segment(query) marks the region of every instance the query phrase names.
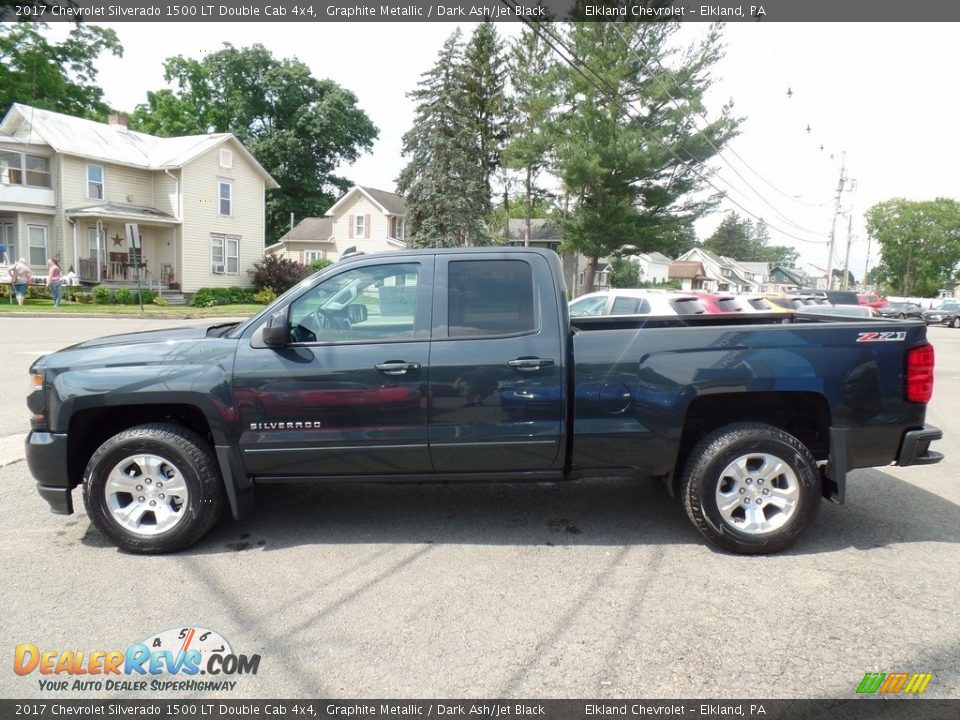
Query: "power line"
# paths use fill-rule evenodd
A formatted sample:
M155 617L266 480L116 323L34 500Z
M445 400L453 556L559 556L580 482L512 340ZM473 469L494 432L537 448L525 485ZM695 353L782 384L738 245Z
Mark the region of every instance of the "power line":
M795 222L784 214L758 191L737 169L724 155L711 138L698 127L692 118L694 113L685 109L681 104L671 93L668 87L638 53L635 47L631 45L616 23L611 23L611 25L626 47L633 55L649 75L661 88L670 100L685 117L691 118L691 124L695 131L705 140L721 159L760 199L790 225L800 231L816 235L822 234L821 232L804 227ZM709 121L703 113L695 113L701 117L709 126ZM649 48L640 36L639 41L649 52ZM666 74L667 70L657 61L662 73ZM758 172L754 170L755 173L763 179ZM728 181L728 185L733 186Z
M522 18L523 22L535 33L566 63L585 80L598 90L616 102L622 111L621 115L635 121L640 118L630 112L632 106L615 88L611 88L604 78L581 59L561 40L539 23L534 23L528 19ZM826 241L802 238L769 222L729 196L729 194L715 185L710 178L702 174L692 165L687 165L687 161L682 159L673 148L668 148L668 152L688 170L750 217L764 222L767 226L786 237L808 244L826 244ZM503 4L513 7L518 5L512 0L500 0ZM691 152L683 150L693 162L700 162ZM558 49L551 39L565 49L567 56ZM737 189L729 181L720 179L733 189ZM589 77L583 70L589 71L596 79ZM642 127L638 127L639 131L644 132Z

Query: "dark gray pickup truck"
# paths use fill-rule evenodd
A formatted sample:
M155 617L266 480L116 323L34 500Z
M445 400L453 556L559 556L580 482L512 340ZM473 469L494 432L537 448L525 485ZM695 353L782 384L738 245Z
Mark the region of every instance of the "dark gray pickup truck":
M87 341L35 361L27 459L41 495L57 513L73 513L72 489L82 484L87 513L101 532L122 549L141 553L176 551L197 542L228 505L237 519L253 508L256 487L289 482L553 481L602 476L655 477L681 497L689 517L704 536L721 547L740 553L770 553L789 546L812 521L823 496L842 503L848 469L938 462L942 456L928 448L942 433L923 421L933 385L933 354L923 322L838 319L784 315L569 318L559 259L550 251L481 249L388 253L351 257L301 283L244 323L122 335Z

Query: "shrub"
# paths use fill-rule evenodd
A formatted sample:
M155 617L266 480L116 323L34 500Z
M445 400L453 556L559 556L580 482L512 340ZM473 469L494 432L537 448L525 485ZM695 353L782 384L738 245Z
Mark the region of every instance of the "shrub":
M253 284L258 291L269 287L277 293L282 293L302 280L308 275L308 270L303 264L286 258L273 255L267 255L262 262L254 263L255 272L253 278Z
M256 303L265 305L271 303L276 297L276 293L270 288L264 288L256 293L253 297L254 302Z
M52 295L47 287L43 285L29 285L27 288L27 299L52 299Z
M82 304L89 304L93 303L93 297L91 293L85 292L79 292L74 295L74 300Z
M112 301L112 292L108 287L102 286L95 286L92 291L92 299L95 304L110 304Z
M123 288L116 289L113 294L113 299L114 303L124 305L133 304L134 301L130 290Z
M152 290L146 289L141 289L139 292L139 300L137 291L133 291L131 294L131 300L132 304L138 304L141 302L145 305L152 303L156 294Z
M222 305L254 303L254 293L250 290L234 286L229 288L200 288L189 301L189 305L193 307L210 307Z
M167 299L161 296L155 296L152 300L152 304L161 307L165 307L169 305Z
M327 267L333 263L333 261L326 259L317 259L309 263L308 267L309 273L313 274Z

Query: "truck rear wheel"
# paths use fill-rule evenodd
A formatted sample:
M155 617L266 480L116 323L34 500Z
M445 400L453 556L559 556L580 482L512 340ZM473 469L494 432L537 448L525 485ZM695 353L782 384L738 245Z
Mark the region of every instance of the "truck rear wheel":
M161 553L177 551L188 547L209 531L220 515L224 504L223 484L206 443L195 433L173 424L147 424L128 429L108 439L91 457L85 470L84 501L88 515L99 530L120 549L136 553Z
M686 512L699 531L713 543L729 551L745 554L774 553L789 547L812 522L820 506L822 492L820 475L813 456L797 438L775 427L759 423L737 423L721 427L704 437L691 452L681 479L680 488Z

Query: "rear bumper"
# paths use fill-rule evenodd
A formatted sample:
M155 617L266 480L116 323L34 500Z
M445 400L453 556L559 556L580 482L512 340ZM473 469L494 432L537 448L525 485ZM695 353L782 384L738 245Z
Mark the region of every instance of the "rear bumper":
M72 491L67 468L67 435L40 431L30 431L25 442L25 458L31 474L37 481L37 489L42 498L47 501L53 513L62 514L73 514Z
M942 432L939 428L926 424L922 429L905 431L895 463L901 466L935 464L943 460L943 454L929 449L930 443L942 438Z

